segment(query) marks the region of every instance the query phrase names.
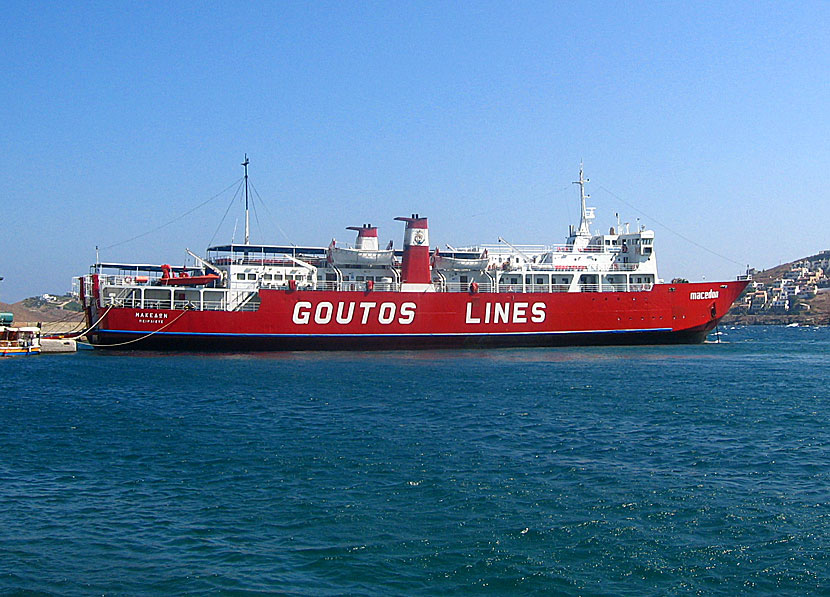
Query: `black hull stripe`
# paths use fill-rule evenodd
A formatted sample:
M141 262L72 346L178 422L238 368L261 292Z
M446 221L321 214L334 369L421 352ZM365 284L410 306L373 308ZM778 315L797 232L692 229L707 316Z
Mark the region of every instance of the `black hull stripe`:
M666 344L682 344L701 343L705 338L710 326L703 326L697 329L678 331L664 330L552 333L514 334L469 334L347 335L242 335L156 334L125 346L112 346L113 350L148 350L209 352L222 351L237 352L315 350L386 350L460 348L533 347ZM92 343L108 349L107 344L117 344L135 336L134 332L100 331L92 335Z

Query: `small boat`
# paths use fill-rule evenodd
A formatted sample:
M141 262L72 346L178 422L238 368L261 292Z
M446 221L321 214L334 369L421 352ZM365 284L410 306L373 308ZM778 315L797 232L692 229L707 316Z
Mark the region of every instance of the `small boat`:
M217 274L191 275L187 271L183 271L175 275L171 275L172 268L167 263L161 266L163 274L158 281L159 284L165 286L202 286L207 285L221 278Z
M392 266L394 262L394 251L391 246L381 250L378 246L378 229L370 224L366 224L361 227L351 226L346 229L357 231L358 235L354 248L344 248L336 246L336 241L332 240L327 251L327 259L330 264L336 266Z
M452 255L444 255L436 248L432 257L432 267L437 270L450 271L483 271L488 269L489 259L486 249L480 252L476 252L468 254L453 253Z
M8 327L4 326L0 328L0 357L37 355L41 353L40 334L40 328L36 327Z

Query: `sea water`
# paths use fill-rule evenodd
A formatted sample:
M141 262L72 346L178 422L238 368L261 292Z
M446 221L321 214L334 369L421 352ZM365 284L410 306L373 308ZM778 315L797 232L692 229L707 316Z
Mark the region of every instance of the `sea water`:
M94 352L0 361L0 593L32 592L63 595L214 594L370 595L513 594L614 595L719 594L826 594L830 589L830 373L830 328L724 328L720 345L411 352L212 355Z

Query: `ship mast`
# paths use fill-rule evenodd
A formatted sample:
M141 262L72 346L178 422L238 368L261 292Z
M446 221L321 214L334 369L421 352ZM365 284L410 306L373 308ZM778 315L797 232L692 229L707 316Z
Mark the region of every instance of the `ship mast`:
M245 196L245 237L244 244L249 245L249 202L248 179L248 169L249 161L245 153L245 158L242 164L244 168Z
M591 196L585 193L585 183L589 182L589 179L584 179L583 168L583 162L580 163L579 177L578 181L572 183L580 185L581 213L581 217L579 227L577 234L590 236L590 223L593 218L593 208L590 209L590 214L585 202Z

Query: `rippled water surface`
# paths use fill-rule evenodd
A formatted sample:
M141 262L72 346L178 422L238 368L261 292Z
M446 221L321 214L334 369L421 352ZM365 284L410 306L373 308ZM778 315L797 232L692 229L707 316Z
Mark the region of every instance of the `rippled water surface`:
M646 595L685 594L826 594L830 589L830 328L742 328L724 330L723 343L690 346L383 353L299 353L256 355L178 355L89 353L0 360L0 592L28 591L61 594L287 593L296 595L481 594Z

